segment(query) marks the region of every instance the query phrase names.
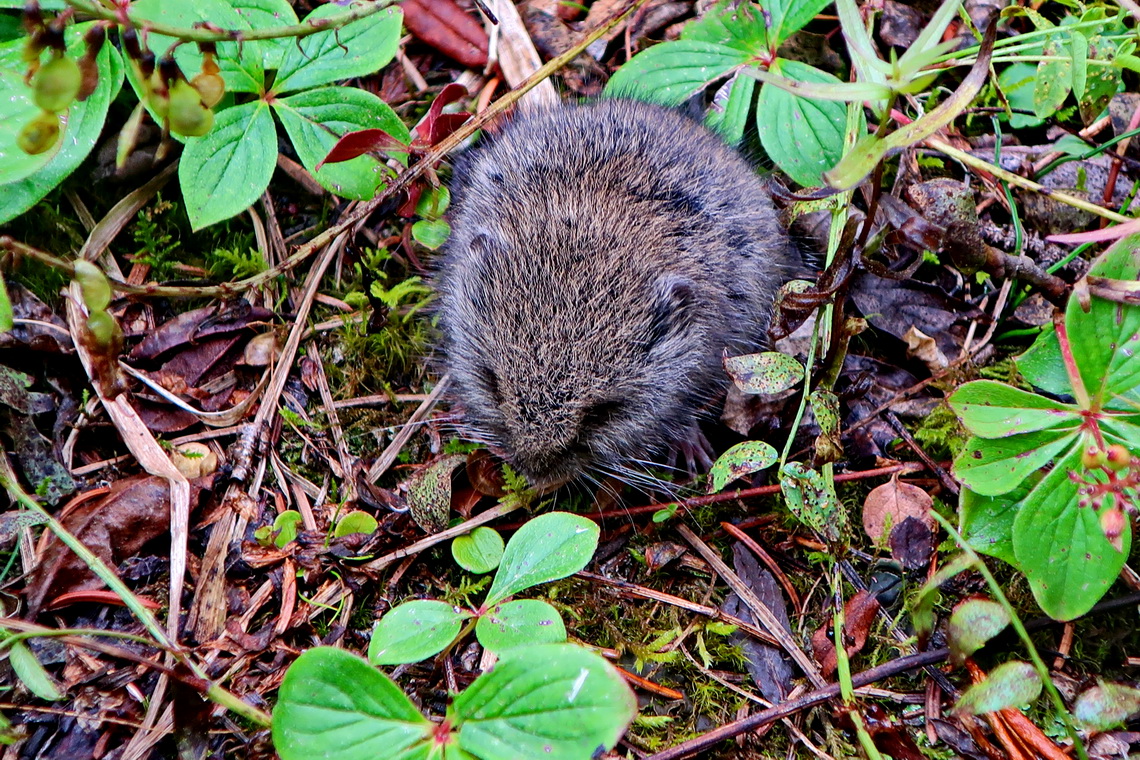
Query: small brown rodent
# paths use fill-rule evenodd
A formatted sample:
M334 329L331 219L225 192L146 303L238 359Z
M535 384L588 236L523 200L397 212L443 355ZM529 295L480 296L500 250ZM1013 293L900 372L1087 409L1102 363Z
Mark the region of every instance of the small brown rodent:
M520 114L458 161L452 186L451 236L441 257L437 279L442 346L467 435L494 448L534 484L545 491L584 473L607 474L630 480L654 457L694 433L697 421L728 383L721 356L757 350L763 343L774 292L792 270L794 258L763 181L744 158L701 125L674 110L627 100L602 101Z

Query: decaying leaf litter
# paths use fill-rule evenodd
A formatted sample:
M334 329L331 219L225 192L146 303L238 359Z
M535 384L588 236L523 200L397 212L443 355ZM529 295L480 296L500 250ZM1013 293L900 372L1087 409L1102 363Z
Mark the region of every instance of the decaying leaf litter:
M450 544L482 525L511 536L535 509L580 512L602 528L593 560L581 573L524 592L556 610L572 640L596 648L624 670L639 696L639 715L613 756L1104 757L1126 753L1136 734L1120 728L1136 708L1133 610L1140 582L1127 563L1136 486L1135 287L1135 238L1113 245L1099 227L1129 219L1137 179L1132 135L1140 124L1128 10L966 3L963 11L878 3L874 38L850 32L869 4L780 1L734 9L598 0L587 8L553 3L494 8L495 26L464 2L403 3L405 38L389 66L353 80L388 105L404 126L412 164L373 201L342 201L314 179L295 132L276 160L279 171L246 214L193 232L169 161L114 172L114 145L125 114L110 114L104 144L62 188L0 228L12 328L0 334L0 409L7 460L0 478L25 495L2 514L8 697L3 704L5 757L275 756L266 723L290 662L318 643L368 653L376 619L411 599L476 609L492 580L464 570L503 550ZM725 359L736 386L707 433L721 459L706 479L652 490L580 488L541 500L484 451L461 441L431 361L430 257L447 225L435 177L464 139L520 96L519 84L540 64L558 70L523 97L537 101L602 94L607 82L682 68L695 49L721 56L688 87L711 98L710 121L779 171L782 198L815 276L788 289L772 327L777 354ZM490 664L478 638L465 637L439 657L386 669L423 712L436 716ZM921 51L937 42L958 68L938 80L938 98L903 56L896 92L870 62L876 50ZM766 116L786 106L826 127L815 150L791 147ZM845 83L851 70L887 89L859 91L859 109L837 100L798 101ZM123 333L113 352L90 341L94 313L108 313ZM113 298L95 294L77 259L96 262L113 283ZM832 186L854 190L840 215L833 195L813 191L823 170ZM141 131L134 155L153 157L160 133ZM1039 51L1001 42L1036 31ZM391 149L390 138L374 137L362 152ZM1071 547L1085 562L1052 562ZM588 32L621 17L594 41ZM943 13L943 32L923 41Z

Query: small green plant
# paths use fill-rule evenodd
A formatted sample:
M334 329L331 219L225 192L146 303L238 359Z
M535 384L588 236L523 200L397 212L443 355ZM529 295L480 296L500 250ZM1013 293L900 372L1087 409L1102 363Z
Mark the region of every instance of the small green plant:
M776 87L762 86L754 108L753 102L757 81L752 74L761 68L796 81L841 84L835 76L803 63L779 57L776 51L784 41L814 18L832 0L767 0L762 4L721 2L699 20L686 25L679 40L658 44L635 56L615 73L605 88L608 95L635 97L668 105L679 105L716 80L730 78L727 100L708 114L706 122L732 144L741 141L749 118L754 115L762 146L776 165L801 185L819 185L821 173L835 165L842 156L846 115L845 104L804 98Z
M119 161L129 154L145 111L185 146L179 165L179 180L191 226L196 230L240 213L265 192L277 162L278 142L275 113L303 164L323 187L342 198L368 199L392 176L392 171L376 156L362 155L344 163L317 166L342 133L378 127L405 146L412 138L400 118L379 97L358 88L333 86L338 81L379 71L394 58L402 26L401 9L378 2L321 5L301 23L286 0L202 0L192 3L169 0L138 0L121 12L76 0L75 4L102 20L68 25L69 13L47 20L34 4L24 13L30 36L0 45L0 100L13 105L0 129L1 223L23 213L72 172L91 150L126 75L140 103L120 135ZM101 44L112 32L118 36L119 46ZM81 88L71 88L72 74L83 77ZM393 151L392 156L404 161L407 152ZM249 37L269 30L269 38Z
M476 758L483 760L515 760L519 758L549 758L553 760L585 760L613 747L636 714L636 699L618 672L598 655L572 644L547 644L515 649L503 655L493 670L480 676L464 691L454 696L441 723L430 722L390 679L366 661L344 650L322 646L303 653L285 674L272 720L273 743L282 760L310 760L315 757L336 757L342 760Z
M1051 617L1066 621L1086 613L1108 590L1128 558L1140 476L1140 372L1140 308L1124 299L1109 300L1103 296L1134 291L1140 274L1140 236L1134 234L1119 241L1094 263L1086 280L1093 293L1071 297L1063 319L1055 321L1016 362L1021 374L1049 397L988 380L966 383L948 401L972 436L954 462L954 474L964 484L960 504L962 533L976 550L1008 561L1027 576L1036 600Z
M452 541L451 548L452 556L461 567L471 573L481 574L490 572L498 567L504 554L504 542L497 530L481 525L467 535L457 537Z
M586 518L563 512L552 512L529 520L507 543L490 589L482 605L476 609L461 609L441 601L417 600L396 606L376 623L368 654L369 660L378 665L416 662L435 655L449 647L473 626L480 644L497 654L524 644L563 642L566 637L565 626L557 610L545 601L531 599L507 601L512 596L528 588L566 577L580 570L588 563L596 547L599 533L598 526Z

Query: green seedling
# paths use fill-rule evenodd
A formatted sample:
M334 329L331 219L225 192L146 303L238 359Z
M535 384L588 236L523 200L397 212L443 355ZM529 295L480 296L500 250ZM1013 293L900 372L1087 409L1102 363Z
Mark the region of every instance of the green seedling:
M599 532L597 525L586 518L564 512L552 512L529 520L507 543L490 589L481 606L476 609L464 609L436 600L415 600L396 606L376 623L368 653L369 661L379 665L410 663L431 657L453 645L472 626L480 643L491 651L502 652L519 645L565 641L566 633L562 618L554 607L541 600L507 600L525 589L569 576L585 567L596 549Z
M452 700L441 723L430 722L390 679L366 661L344 650L322 646L303 653L285 675L272 721L273 743L282 760L310 760L315 757L335 757L341 760L373 760L377 758L514 760L518 758L548 758L552 760L587 760L613 747L636 714L636 699L620 674L597 654L571 644L545 644L506 651L492 671L485 673Z

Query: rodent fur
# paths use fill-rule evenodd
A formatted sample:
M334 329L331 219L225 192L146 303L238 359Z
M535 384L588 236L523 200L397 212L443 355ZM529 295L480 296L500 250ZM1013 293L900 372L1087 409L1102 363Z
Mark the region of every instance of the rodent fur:
M493 447L534 484L548 490L584 472L625 474L693 433L699 416L727 385L721 355L745 353L762 347L774 293L794 268L794 256L763 181L738 153L701 125L674 110L629 100L600 100L588 104L519 113L495 135L460 157L452 183L451 235L438 264L437 283L443 355L468 436Z

